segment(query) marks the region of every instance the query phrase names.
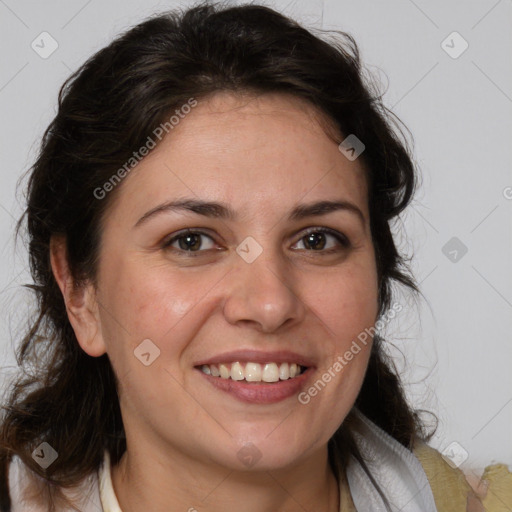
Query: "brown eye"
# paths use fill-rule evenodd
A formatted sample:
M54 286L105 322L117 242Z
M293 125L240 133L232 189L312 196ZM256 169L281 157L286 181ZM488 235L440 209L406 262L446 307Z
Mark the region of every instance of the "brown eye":
M202 237L205 237L214 243L213 239L204 232L187 230L177 234L163 243L162 248L176 250L177 252L190 253L203 252L201 251L211 249L214 247L205 247ZM177 242L177 247L173 245Z
M304 241L305 249L316 252L332 252L340 250L336 248L336 243L343 248L348 248L351 244L344 235L336 231L325 228L314 228L307 232L299 241ZM327 247L329 238L336 240L334 246Z

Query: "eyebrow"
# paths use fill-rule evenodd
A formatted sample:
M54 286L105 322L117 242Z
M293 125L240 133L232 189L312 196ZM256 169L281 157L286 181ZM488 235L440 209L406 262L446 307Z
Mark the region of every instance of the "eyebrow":
M145 213L135 224L134 229L158 214L171 211L189 211L207 217L235 221L238 215L227 205L221 202L212 202L194 199L185 198L180 200L169 201L159 205ZM301 204L293 208L289 214L288 221L297 221L305 218L325 215L337 211L346 211L355 214L361 221L364 227L365 223L365 217L361 210L354 204L345 200L324 200L305 204Z

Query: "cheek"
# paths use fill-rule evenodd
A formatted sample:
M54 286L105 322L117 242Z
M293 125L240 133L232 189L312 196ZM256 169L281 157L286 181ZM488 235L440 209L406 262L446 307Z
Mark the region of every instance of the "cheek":
M119 262L119 267L110 275L110 282L104 284L109 296L104 296L105 308L101 308L102 330L110 360L119 381L119 388L123 403L128 409L136 411L144 410L147 416L161 407L184 408L189 404L191 398L181 392L183 381L180 365L182 354L200 326L200 321L206 314L202 300L210 287L208 278L198 279L191 276L187 278L165 269Z
M102 320L102 330L109 355L120 364L138 368L138 363L132 354L144 340L150 339L160 351L159 363L165 362L166 366L179 359L180 355L201 325L200 318L205 318L210 313L205 308L212 308L207 296L208 292L219 280L219 276L204 273L185 272L181 270L172 270L167 267L144 265L139 262L119 261L117 265L112 265L108 278L103 280L105 293L100 299L104 306L100 308ZM107 276L107 271L102 274Z
M317 318L321 320L326 329L338 346L337 349L342 349L346 342L355 338L360 333L374 324L378 311L378 293L376 275L370 268L364 272L341 272L337 274L332 274L321 280L309 283L308 304Z
M371 350L372 340L370 328L374 326L378 310L378 295L376 275L369 266L364 272L356 271L334 275L323 281L325 287L323 294L318 286L310 297L314 313L326 329L328 335L324 340L324 356L321 364L317 371L317 376L299 397L299 402L310 408L311 415L320 418L311 424L326 436L324 442L337 429L352 407L357 397L365 375Z

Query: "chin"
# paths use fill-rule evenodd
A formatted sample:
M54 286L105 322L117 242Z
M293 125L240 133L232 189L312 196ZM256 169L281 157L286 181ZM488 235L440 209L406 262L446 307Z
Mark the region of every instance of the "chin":
M327 439L323 445L310 438L312 433L308 433L308 438L301 439L297 432L284 431L278 435L270 429L261 430L259 435L239 437L234 436L230 443L231 447L226 447L220 455L221 464L235 471L269 471L289 468L297 464L299 460L305 458L319 450L327 444Z

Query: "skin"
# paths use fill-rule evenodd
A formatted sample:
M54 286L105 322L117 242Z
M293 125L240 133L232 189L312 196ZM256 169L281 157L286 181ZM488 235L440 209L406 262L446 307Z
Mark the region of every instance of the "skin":
M229 509L236 505L245 512L306 510L337 511L339 506L338 487L327 460L327 442L353 407L367 367L372 340L305 406L295 396L274 404L247 404L215 388L193 366L200 360L234 349L289 350L308 355L316 363L310 386L349 348L360 332L376 323L378 308L377 270L370 230L366 182L361 158L349 162L328 135L326 119L312 106L299 99L281 94L254 96L219 93L198 104L124 180L104 220L97 284L74 290L62 240L52 239L52 267L68 307L68 315L82 349L93 357L107 352L120 383L120 403L127 439L127 451L112 471L113 485L123 512L139 510L168 511L208 511ZM226 203L238 213L236 220L209 218L190 212L161 212L134 229L137 220L157 205L184 196ZM364 220L346 209L297 221L288 221L288 213L297 204L340 199L349 201L361 211ZM163 241L186 227L207 232L189 245L202 243L195 259L176 240L171 248L162 248ZM351 245L347 249L329 234L308 246L306 228L327 227L347 236ZM144 339L149 339L161 350L158 358L145 367L133 352ZM250 235L264 250L250 265L235 250ZM250 441L262 455L254 467L243 466L236 453Z

